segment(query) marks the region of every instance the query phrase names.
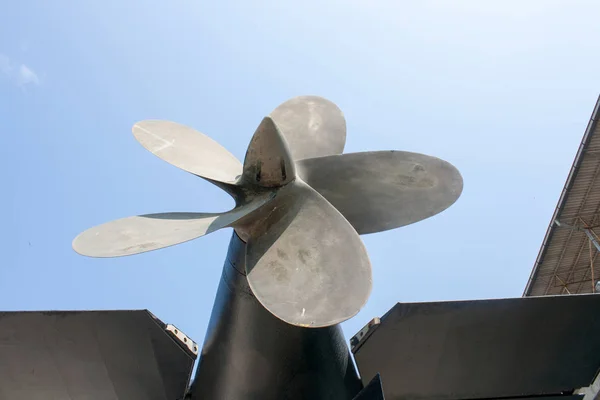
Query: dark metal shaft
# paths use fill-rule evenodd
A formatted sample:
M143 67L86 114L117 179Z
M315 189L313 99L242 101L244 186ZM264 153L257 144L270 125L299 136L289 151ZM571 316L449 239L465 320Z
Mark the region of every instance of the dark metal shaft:
M231 240L194 382L192 386L192 399L215 400L272 400L326 399L337 400L352 399L360 390L362 386L350 357L350 353L339 325L325 328L303 328L290 325L278 319L260 305L250 290L244 271L245 243L234 233Z

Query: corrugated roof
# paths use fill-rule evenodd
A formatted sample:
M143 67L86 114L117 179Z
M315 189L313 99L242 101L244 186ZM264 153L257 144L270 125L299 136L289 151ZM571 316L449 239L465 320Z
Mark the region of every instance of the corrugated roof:
M586 293L593 293L592 273L595 280L600 279L600 260L597 249L590 243L585 232L571 227L570 226L591 228L592 232L600 236L600 126L598 122L600 103L599 97L592 114L565 185L550 223L523 296L535 296ZM569 226L558 226L556 221Z

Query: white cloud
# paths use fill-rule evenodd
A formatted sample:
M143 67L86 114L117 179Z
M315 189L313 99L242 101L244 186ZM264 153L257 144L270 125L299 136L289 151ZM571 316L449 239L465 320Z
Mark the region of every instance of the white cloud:
M17 65L7 56L0 53L0 74L4 76L19 86L34 85L40 85L40 80L36 72L30 67L24 64Z
M31 69L22 63L21 65L18 72L18 78L17 80L20 85L32 84L36 84L36 85L40 83L40 81L36 73Z

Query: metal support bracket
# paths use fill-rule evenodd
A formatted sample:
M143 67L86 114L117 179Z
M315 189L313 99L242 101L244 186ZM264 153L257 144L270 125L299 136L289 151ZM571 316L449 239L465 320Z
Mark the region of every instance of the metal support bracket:
M352 337L350 341L351 349L352 353L355 353L369 336L371 335L380 324L380 317L375 317L356 334Z
M165 330L171 333L173 337L177 339L180 343L182 345L188 348L190 352L197 356L198 354L198 346L195 342L182 332L178 328L171 324L167 324Z

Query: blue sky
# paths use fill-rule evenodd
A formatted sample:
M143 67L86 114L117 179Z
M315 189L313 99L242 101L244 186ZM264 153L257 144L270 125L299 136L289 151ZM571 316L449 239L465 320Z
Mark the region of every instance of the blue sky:
M185 123L213 137L242 160L253 131L263 117L287 98L307 94L321 95L337 103L345 113L348 125L346 152L391 149L419 152L443 158L460 168L465 184L463 195L453 207L433 218L398 230L363 236L375 271L373 293L362 313L342 325L348 338L372 318L383 314L396 302L509 297L521 295L600 88L600 27L597 23L598 1L512 0L489 2L474 0L402 2L377 0L237 1L22 1L6 2L0 14L0 116L2 192L0 204L6 215L0 229L0 310L148 308L165 322L173 323L197 341L203 340L231 231L225 230L173 248L120 259L89 259L72 252L71 241L80 232L96 224L130 215L171 211L223 211L234 204L221 190L152 156L134 140L130 129L137 120L159 118Z

